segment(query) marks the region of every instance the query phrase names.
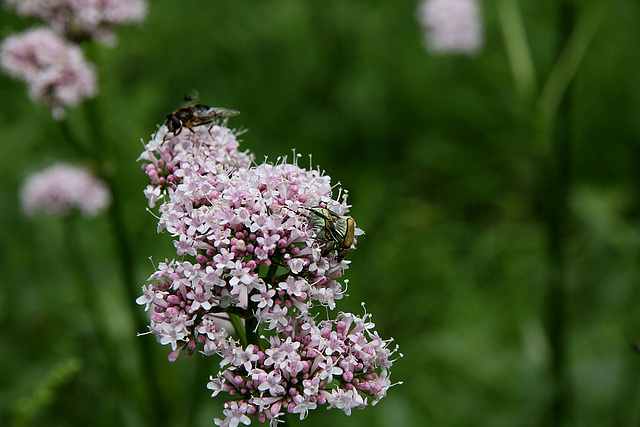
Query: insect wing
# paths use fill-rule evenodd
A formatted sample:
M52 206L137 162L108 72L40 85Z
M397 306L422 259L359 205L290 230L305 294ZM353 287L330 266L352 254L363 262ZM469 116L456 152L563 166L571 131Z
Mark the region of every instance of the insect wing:
M331 219L327 215L326 209L315 207L317 208L310 208L311 214L309 221L312 229L317 240L325 242L329 242L333 237L333 225Z
M195 89L190 89L184 96L181 104L180 107L183 107L192 106L196 104L199 98L199 92Z
M211 107L199 104L192 107L187 107L193 111L193 118L192 118L194 126L206 124L213 122L215 119L225 117L230 117L241 114L237 111L219 107Z
M240 114L240 112L236 110L224 108L222 107L213 107L211 108L210 109L212 114L216 117L232 117L236 116Z
M334 223L334 227L336 234L337 240L341 242L343 241L348 229L348 224L346 220L349 217L344 217L340 216L342 217L338 217Z
M349 216L341 216L331 210L324 208L316 209L316 214L321 216L326 220L328 227L327 227L332 239L338 245L343 246L348 249L353 243L355 232L355 221Z

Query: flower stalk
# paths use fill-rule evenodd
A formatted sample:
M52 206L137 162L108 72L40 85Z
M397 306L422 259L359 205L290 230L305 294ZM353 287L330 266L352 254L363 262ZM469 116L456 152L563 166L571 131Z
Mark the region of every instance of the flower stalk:
M533 60L520 10L516 0L499 0L497 4L498 17L504 40L507 57L513 77L516 89L521 100L525 106L529 106L535 94L536 86L536 75Z
M569 345L567 284L566 273L566 254L565 241L568 233L567 226L571 218L568 206L568 200L571 189L571 104L569 94L571 85L590 44L596 34L609 2L588 2L577 19L573 2L561 1L558 6L559 18L559 49L555 64L545 80L539 93L533 103L536 80L532 57L527 41L521 13L515 0L499 0L498 9L507 55L512 71L517 92L532 120L534 149L543 156L541 175L541 197L540 204L543 208L543 219L547 233L548 286L544 304L543 314L551 351L550 364L550 374L553 385L552 397L547 419L550 425L560 426L570 421L573 398L567 349Z
M117 252L121 257L122 277L126 293L134 299L135 274L132 248L128 238L114 168L113 146L106 140L95 96L99 90L94 64L86 60L79 43L89 41L88 49L95 55L97 47L95 42L112 44L116 41L115 31L118 26L141 21L146 16L147 4L146 0L117 0L106 2L80 2L72 0L45 2L34 0L6 0L4 5L21 15L39 18L47 25L7 37L0 46L0 65L6 73L25 82L32 100L44 103L50 110L68 144L95 169L104 182L97 180L87 171L71 165L59 164L29 180L23 188L23 205L27 214L43 211L69 217L73 210L79 210L86 216L93 216L106 210L107 204L111 203L108 213L116 236ZM117 379L123 379L123 374L118 370L117 355L104 327L102 308L96 299L73 232L69 228L72 224L72 218L67 221L67 247L78 287L78 291L91 317L93 328L108 357L109 368ZM152 365L151 349L148 343L137 340L134 344L139 346L140 365L146 390L138 396L141 408L147 408L145 418L151 426L158 423L157 416L163 408L161 393L149 402L159 405L153 410L147 401L155 390L160 390ZM66 109L86 101L85 110L89 133L86 139L76 138L66 118ZM128 304L139 331L143 330L146 322L141 314ZM122 389L124 395L131 391L132 387Z

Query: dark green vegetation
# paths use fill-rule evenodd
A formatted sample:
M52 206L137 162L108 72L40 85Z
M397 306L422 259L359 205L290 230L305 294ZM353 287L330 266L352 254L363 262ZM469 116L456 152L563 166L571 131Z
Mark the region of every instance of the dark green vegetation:
M195 356L171 364L165 360L170 350L148 336L137 338L133 313L140 311L123 286L123 274L133 274L135 296L153 269L147 257L157 262L175 254L169 235L156 235L156 221L145 209L145 176L135 161L145 141L192 86L199 89L201 103L242 111L230 124L250 129L242 138L259 160L297 153L314 155L312 160L348 190L352 216L366 233L350 253L349 295L337 309L361 313L364 300L382 337L394 337L405 357L392 368L392 381L405 381L375 407L346 416L340 411L314 410L304 425L411 426L639 425L640 419L640 357L631 348L640 338L640 58L638 51L640 6L635 0L520 1L537 79L531 92L516 91L497 12L506 2L484 1L486 45L477 57L447 57L426 53L414 14L417 1L228 1L151 1L149 19L141 26L120 29L117 47L85 46L89 59L95 62L101 79L98 101L68 112L70 130L88 145L97 141L86 121L95 106L100 117L107 170L114 178L125 223L116 225L107 217L69 222L40 216L28 221L19 210L18 189L25 176L57 160L83 161L45 109L28 101L24 84L0 75L0 178L0 324L0 425L20 422L27 413L35 426L118 425L213 425L212 418L221 415L221 401L210 399L205 384L218 362ZM593 4L607 4L586 21L597 29L556 109L541 108L538 100L571 31ZM0 19L2 36L31 24L3 10ZM78 287L77 264L85 265L93 291L84 297ZM116 226L133 249L123 265ZM150 344L149 370L139 365L143 340Z

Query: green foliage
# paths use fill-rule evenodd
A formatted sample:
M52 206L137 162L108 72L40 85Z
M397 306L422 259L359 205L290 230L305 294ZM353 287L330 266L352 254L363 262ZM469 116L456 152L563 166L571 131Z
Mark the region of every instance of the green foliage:
M37 387L33 390L32 394L19 400L15 405L14 414L14 427L20 427L29 425L40 410L44 407L50 405L55 398L59 388L69 381L73 375L77 373L81 368L79 360L71 356L70 358L59 363L54 367Z
M147 257L157 262L175 253L168 235L159 235L142 193L147 180L135 161L145 141L190 88L198 88L202 103L236 109L243 114L230 120L231 125L250 129L242 138L258 159L303 153L349 190L352 217L366 233L350 253L349 290L339 309L361 313L363 300L382 337L394 336L404 355L393 367L391 381L404 381L375 407L346 416L340 411L313 411L304 425L386 426L391 425L502 426L546 424L553 393L553 349L545 329L550 270L548 221L549 192L556 190L548 172L549 147L537 144L534 110L518 93L503 42L497 2L483 2L487 44L476 57L448 57L426 53L415 17L416 1L228 1L151 1L149 18L141 26L122 28L116 47L87 46L87 56L97 64L101 93L95 104L112 161L107 166L119 191L137 284L136 295L153 269ZM156 417L162 425L213 425L212 418L221 416L221 399L210 399L205 383L218 364L198 355L169 364L168 351L150 336L136 337L135 304L117 284L122 280L113 225L104 218L78 221L77 240L95 286L95 302L103 307L106 338L123 374L114 377L102 339L92 327L86 304L77 294L66 253L63 223L53 218L24 219L19 208L18 189L28 174L55 160L81 161L44 107L30 103L23 85L0 74L2 144L0 148L0 267L1 275L0 348L0 424L11 418L16 425L143 425ZM566 353L572 396L567 425L637 425L640 420L640 358L630 348L640 340L640 145L640 93L638 39L639 4L632 0L611 1L565 95L567 104L553 126L563 129L568 149L568 185L561 240L564 254ZM533 92L539 95L560 51L563 27L554 1L519 1L537 79ZM91 141L86 105L68 113L72 130L82 141ZM158 385L150 395L144 385L149 380L139 362L142 339L152 343L148 361L154 367ZM3 36L26 25L4 10L0 22ZM575 2L577 17L594 2ZM73 361L73 366L50 368L61 360ZM136 398L123 399L123 389Z

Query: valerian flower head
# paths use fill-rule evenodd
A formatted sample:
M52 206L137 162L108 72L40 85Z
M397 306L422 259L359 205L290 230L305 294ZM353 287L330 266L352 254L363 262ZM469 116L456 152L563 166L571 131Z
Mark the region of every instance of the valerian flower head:
M39 18L70 39L77 42L87 38L93 38L101 41L110 42L116 41L114 31L117 26L140 22L146 17L147 9L147 2L143 0L12 0L5 0L6 5L14 8L21 15Z
M388 378L392 352L387 347L389 342L379 338L368 319L341 312L337 319L316 323L314 308L325 307L332 310L344 295L345 286L341 279L349 264L334 248L319 241L310 219L314 208L321 206L337 218L347 214L346 193L341 192L334 198L331 178L317 170L309 170L299 167L296 156L291 164L285 158L272 163L255 164L252 154L239 151L238 134L219 122L172 133L163 125L149 142L139 159L150 181L145 192L151 207L159 203L158 231L166 231L173 236L178 260L161 262L137 302L152 313L149 327L161 344L170 345L172 362L183 351L187 356L195 351L219 357L221 370L208 384L214 396L224 391L233 397L222 410L226 418L215 420L221 426L248 424L254 419L276 425L283 413L298 414L302 420L312 409L325 404L347 412L366 406L369 398L375 405L391 385ZM239 343L218 321L234 316L256 327L245 332L257 334L258 327L268 335L258 341ZM356 227L352 244L362 232Z
M21 189L22 210L30 216L40 212L62 216L68 215L76 209L86 216L95 216L103 212L110 204L111 196L105 183L91 174L88 170L74 165L63 163L59 163L28 177Z
M290 330L271 338L267 349L263 351L256 346L250 346L254 357L248 363L233 357L225 358L221 363L226 369L210 379L208 387L217 396L222 390L238 398L246 408L246 413L258 418L259 421L276 420L285 413L299 414L301 420L307 416L309 410L325 404L343 410L348 416L353 408L365 408L370 398L373 405L383 398L391 385L389 378L389 369L393 362L390 358L395 351L388 348L389 341L382 341L372 329L375 325L368 320L369 315L361 317L341 312L336 320L317 323L312 319L304 316L298 316L292 319ZM231 353L240 351L233 347L226 350ZM222 420L218 420L217 425L225 425Z
M44 28L37 28L7 37L0 46L0 65L6 73L14 77L25 81L32 101L41 101L50 109L54 118L59 119L64 118L65 108L78 105L83 100L94 96L97 91L97 77L93 66L86 61L80 48L76 45L67 41L52 30Z
M482 47L484 39L480 8L476 0L423 0L417 10L417 17L425 33L425 44L430 51L445 54L476 54Z

